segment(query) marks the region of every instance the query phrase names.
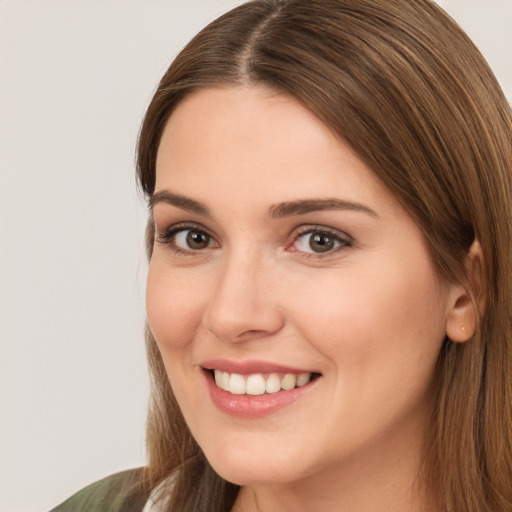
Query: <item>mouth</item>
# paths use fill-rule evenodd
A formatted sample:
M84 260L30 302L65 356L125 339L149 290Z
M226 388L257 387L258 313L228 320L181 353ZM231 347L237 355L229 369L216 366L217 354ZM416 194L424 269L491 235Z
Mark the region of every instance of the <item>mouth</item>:
M218 388L227 392L233 395L242 395L257 396L277 393L281 391L288 391L305 386L320 376L320 374L312 372L290 373L277 372L269 373L255 373L243 375L238 373L232 373L217 369L204 369L208 372Z
M305 368L294 368L271 362L254 360L248 361L236 361L224 359L203 361L199 367L203 376L213 404L222 412L232 416L249 419L263 418L297 402L303 403L304 397L313 391L322 374Z

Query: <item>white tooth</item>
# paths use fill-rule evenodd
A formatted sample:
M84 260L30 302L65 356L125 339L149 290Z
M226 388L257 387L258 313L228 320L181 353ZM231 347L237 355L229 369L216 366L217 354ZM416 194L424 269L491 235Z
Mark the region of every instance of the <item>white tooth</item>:
M265 393L265 380L261 374L253 374L248 377L246 383L246 393L250 395L261 395Z
M223 372L219 370L214 370L215 382L217 386L217 387L222 388L222 376Z
M281 387L285 390L292 390L296 385L296 376L293 374L286 374L281 381Z
M246 393L246 386L244 377L242 375L233 373L234 374L231 374L229 390L232 394L236 394L241 395Z
M222 373L222 377L221 388L224 390L229 392L230 390L230 374L227 372L220 372Z
M302 373L297 376L297 381L296 383L297 387L300 387L305 385L310 381L311 377L311 373Z
M275 393L281 390L281 383L278 375L274 373L275 374L268 375L270 376L266 379L265 388L266 392L269 393Z

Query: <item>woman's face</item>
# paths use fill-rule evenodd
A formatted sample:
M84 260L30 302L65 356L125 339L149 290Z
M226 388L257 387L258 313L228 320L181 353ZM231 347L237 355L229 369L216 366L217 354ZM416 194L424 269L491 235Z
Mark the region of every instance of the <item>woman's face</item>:
M429 411L434 369L443 340L454 291L438 281L421 231L389 191L344 143L295 99L260 88L209 88L192 94L179 104L164 130L157 158L156 188L152 203L157 232L147 284L147 315L173 389L191 431L215 470L226 479L239 484L290 482L360 468L379 461L393 466L395 459L417 458Z

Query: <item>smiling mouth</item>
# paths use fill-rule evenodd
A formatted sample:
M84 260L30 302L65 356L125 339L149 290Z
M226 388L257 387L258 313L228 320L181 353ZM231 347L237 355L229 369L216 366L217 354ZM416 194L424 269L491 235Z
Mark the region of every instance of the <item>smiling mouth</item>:
M302 387L308 384L313 380L320 376L320 374L307 372L297 374L291 373L271 373L269 374L257 373L245 375L214 369L208 371L212 377L217 387L234 395L244 395L255 396L276 393L280 391L290 391L296 388Z

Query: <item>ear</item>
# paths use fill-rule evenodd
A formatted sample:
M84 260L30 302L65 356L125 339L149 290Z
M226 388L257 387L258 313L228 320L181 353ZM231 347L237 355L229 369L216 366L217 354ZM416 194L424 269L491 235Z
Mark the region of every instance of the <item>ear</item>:
M463 283L456 283L450 286L451 291L449 300L450 308L448 312L446 327L446 334L449 339L454 342L464 342L470 339L475 332L478 322L480 309L483 305L478 302L482 294L483 270L483 253L479 242L475 239L470 248L465 258L465 278Z

